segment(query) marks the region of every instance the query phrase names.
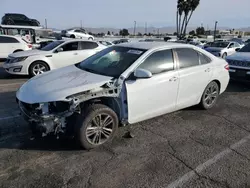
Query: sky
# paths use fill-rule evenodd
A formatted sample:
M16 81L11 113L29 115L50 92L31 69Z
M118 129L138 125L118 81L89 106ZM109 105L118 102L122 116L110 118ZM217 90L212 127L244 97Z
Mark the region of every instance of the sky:
M22 13L28 16L28 17L38 19L43 26L45 22L45 18L47 19L48 27L62 29L81 25L81 19L83 27L110 27L114 28L133 27L134 21L136 21L138 26L144 27L146 21L149 28L151 26L158 27L175 26L176 22L176 8L177 0L127 0L125 1L117 0L41 0L0 0L0 18L6 13ZM250 27L250 13L249 15L250 0L200 0L200 4L194 13L190 21L190 26L194 27L202 25L205 27L213 27L215 21L218 21L218 26L235 28Z

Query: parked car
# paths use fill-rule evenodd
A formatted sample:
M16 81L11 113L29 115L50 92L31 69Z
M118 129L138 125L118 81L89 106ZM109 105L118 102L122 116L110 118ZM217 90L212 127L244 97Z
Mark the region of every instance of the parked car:
M107 41L97 41L100 43L106 46L110 46L115 45L111 42Z
M13 13L9 13L5 14L2 18L2 24L7 25L17 25L34 26L40 26L40 22L38 20L29 18L23 14Z
M226 57L226 61L229 63L230 71L229 69L230 77L233 79L241 80L246 81L250 81L250 44L247 44L242 48L232 55Z
M240 38L232 38L232 39L228 41L231 41L236 42L240 44L240 48L244 47L245 46L245 42Z
M10 54L22 51L30 50L32 49L32 45L28 43L23 39L21 37L5 35L0 35L0 58L7 58L9 54Z
M218 57L225 58L226 56L231 55L236 52L236 50L240 49L241 47L239 43L231 41L218 41L220 42L215 42L210 45L210 46L205 48L205 50L209 52Z
M118 39L120 40L115 40L111 43L116 44L125 43L129 42L129 39Z
M68 40L60 40L52 42L39 50L33 50L25 52L20 52L9 55L6 61L3 66L6 71L11 74L26 75L35 76L43 73L47 71L52 70L74 64L79 62L85 59L99 51L100 51L107 47L99 43L93 41L89 41L78 39L70 39Z
M79 28L75 28L77 29L73 29L63 30L62 32L62 36L73 38L83 39L94 40L94 36L91 35L87 33L85 29Z
M44 136L51 134L57 135L61 133L75 134L84 148L89 149L102 145L112 139L115 135L120 124L132 124L181 109L198 104L204 109L210 109L215 105L219 95L225 91L229 81L228 64L224 59L218 58L207 52L195 46L175 43L157 42L134 42L115 45L105 49L102 51L77 64L43 74L33 78L21 86L16 95L18 104L22 113L30 123L33 133Z

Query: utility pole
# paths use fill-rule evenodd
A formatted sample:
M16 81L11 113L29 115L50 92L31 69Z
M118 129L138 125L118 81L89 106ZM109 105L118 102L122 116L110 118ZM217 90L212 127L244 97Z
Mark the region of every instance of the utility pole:
M214 37L214 42L216 38L216 33L218 21L215 22Z
M145 22L145 34L147 34L147 22Z
M47 30L47 19L45 19L45 27Z
M82 20L80 20L80 25L82 29Z
M158 33L158 38L160 33L159 31L159 27L157 31Z
M134 21L134 35L135 37L136 27L136 21Z

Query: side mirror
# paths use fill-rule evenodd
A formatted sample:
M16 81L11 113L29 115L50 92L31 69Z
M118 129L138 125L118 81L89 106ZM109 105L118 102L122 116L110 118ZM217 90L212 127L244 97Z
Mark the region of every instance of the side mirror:
M58 48L56 51L56 53L62 52L63 50L63 48Z
M241 48L236 48L235 50L237 53L240 49Z
M150 71L143 69L136 69L134 72L134 76L137 78L151 78L152 77L152 73Z

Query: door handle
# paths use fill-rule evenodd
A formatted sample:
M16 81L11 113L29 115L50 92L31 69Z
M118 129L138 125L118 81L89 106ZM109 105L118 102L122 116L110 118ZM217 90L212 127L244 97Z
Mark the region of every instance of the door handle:
M170 78L169 81L176 81L178 78L174 76L175 77Z
M204 71L206 72L210 72L210 68L208 68Z

